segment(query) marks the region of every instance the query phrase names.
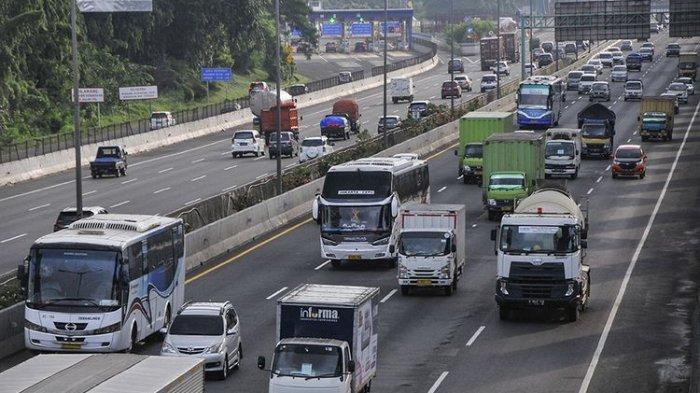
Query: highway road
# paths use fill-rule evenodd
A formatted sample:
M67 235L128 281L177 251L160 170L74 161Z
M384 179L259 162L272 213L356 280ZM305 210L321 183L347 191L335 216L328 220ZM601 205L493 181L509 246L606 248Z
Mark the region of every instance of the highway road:
M231 138L234 128L224 132L212 134L130 157L128 177L92 179L84 168L83 194L84 206L102 206L116 213L164 214L275 172L276 162L265 157L232 159L230 152ZM52 230L58 212L67 206L75 206L75 187L73 170L0 188L0 277L13 270L22 260L35 239ZM440 64L435 68L414 78L416 99L429 99L436 103L449 104L449 100L440 100L440 84L449 78L446 64L450 54L440 53ZM382 112L381 87L352 95L360 104L363 126L375 135L377 122ZM306 107L300 111L303 118L300 133L302 137L320 135L319 122L331 110L332 102ZM478 59L468 59L465 70L477 87L476 92L463 95L463 101L477 93L481 74ZM388 113L406 117L408 103L393 104L389 101ZM515 64L508 80L520 77L519 64ZM356 141L354 135L349 142L336 141L336 149ZM296 159L284 158L283 167L297 164ZM552 32L545 32L540 36L544 40L552 39ZM235 129L251 128L253 124L247 124Z
M315 54L308 60L304 54L298 53L294 53L294 58L297 65L297 69L299 73L313 80L323 79L335 76L341 71L354 71L363 70L366 75L371 76L371 68L383 65L383 57L381 53L367 52L356 53L354 52L349 54L333 53L323 53ZM405 59L416 56L416 53L403 51L389 51L387 55L389 64ZM423 52L428 51L430 49L417 46L418 52Z
M457 178L452 148L429 157L433 203L466 203L468 227L468 265L458 291L451 297L429 293L401 296L398 292L394 269L358 264L333 270L319 255L317 225L306 219L274 234L251 247L222 257L218 262L188 276L186 299L232 300L240 316L245 357L241 368L226 380L207 382L207 392L231 391L258 392L267 390L267 374L255 368L256 355L270 356L275 344L275 302L285 291L303 283L380 286L381 290L378 375L372 386L375 392L461 393L466 392L668 392L687 391L699 344L691 338L697 330L698 256L700 205L700 175L696 170L700 155L700 94L681 107L672 142L644 142L650 161L644 180L612 180L609 171L610 160L584 160L578 179L568 183L576 198L590 198L590 229L587 261L592 270L592 295L590 307L578 322L567 324L559 314L518 314L513 321L500 321L494 299L495 259L488 231L496 224L486 219L481 206L481 190L473 185L463 185ZM610 106L618 115L615 145L640 142L636 127L639 103L622 101L622 83L613 83ZM645 63L642 72L646 94L661 94L674 76L677 59L657 56L653 63ZM576 114L588 104L587 98L570 92L560 126L576 126ZM155 339L139 347L139 352L157 354L160 344ZM665 33L655 36L658 54L669 40ZM684 49L698 48L698 41L680 40Z

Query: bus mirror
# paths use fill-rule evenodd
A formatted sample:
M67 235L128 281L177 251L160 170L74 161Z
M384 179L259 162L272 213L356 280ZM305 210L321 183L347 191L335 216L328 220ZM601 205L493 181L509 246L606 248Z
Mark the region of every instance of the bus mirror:
M492 241L496 241L497 234L497 230L496 229L492 229L491 232L490 237Z
M355 363L353 360L349 360L347 364L347 371L350 373L354 373L355 371Z
M389 252L390 254L394 254L396 250L395 247L395 245L391 244L393 245L389 245Z
M581 246L582 247L580 248L587 249L587 240L581 240L580 242Z
M313 200L312 207L312 217L318 224L320 220L319 213L319 196L318 196Z
M393 196L391 202L391 210L392 218L396 218L398 216L400 207L398 198L395 196Z
M266 361L265 357L263 356L259 356L257 360L257 367L262 370L264 370L265 369Z
M26 290L27 286L28 279L27 270L24 264L20 265L18 265L17 270L17 278L20 284L21 289L24 291ZM29 260L24 260L27 261Z
M456 244L452 243L451 248L451 252L454 253L458 250L457 249Z

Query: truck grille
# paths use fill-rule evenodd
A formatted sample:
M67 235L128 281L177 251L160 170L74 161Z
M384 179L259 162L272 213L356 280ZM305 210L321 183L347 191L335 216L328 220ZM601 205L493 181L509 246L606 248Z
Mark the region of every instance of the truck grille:
M554 297L552 292L560 292L565 284L564 264L558 263L545 263L541 265L534 265L528 262L512 262L509 277L509 282L519 289L520 297L528 299L544 299Z

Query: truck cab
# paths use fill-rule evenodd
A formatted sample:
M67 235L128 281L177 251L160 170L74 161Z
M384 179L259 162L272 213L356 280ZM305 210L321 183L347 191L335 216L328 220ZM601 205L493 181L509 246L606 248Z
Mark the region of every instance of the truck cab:
M501 213L512 211L517 200L526 197L530 192L528 180L524 172L493 172L488 180L488 184L484 192L484 196L489 220L494 220Z
M483 143L477 142L473 142L465 145L464 148L464 156L462 162L462 170L463 182L466 184L473 180L479 182L482 175L483 167Z
M643 142L653 139L671 140L673 135L675 108L675 102L673 97L653 97L649 96L643 98L640 107L640 114L638 118L639 126L639 133Z
M578 125L581 129L582 143L582 157L591 157L596 156L605 158L609 158L612 154L614 150L614 143L616 114L605 106L601 104L596 103L588 106L578 114Z
M545 146L545 177L562 176L567 176L575 180L579 171L581 159L581 139L580 130L574 129L549 129L546 133L547 139Z
M127 156L128 154L124 148L120 146L100 146L97 151L95 160L90 162L90 169L92 178L102 177L104 175L125 176L127 172Z

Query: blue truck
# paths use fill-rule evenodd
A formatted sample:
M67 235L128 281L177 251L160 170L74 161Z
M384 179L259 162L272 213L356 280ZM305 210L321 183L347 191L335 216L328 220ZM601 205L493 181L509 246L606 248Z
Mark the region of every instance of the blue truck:
M350 138L350 131L351 129L350 124L346 116L341 115L331 114L332 115L327 115L320 121L321 135L330 138L341 139L346 140Z

